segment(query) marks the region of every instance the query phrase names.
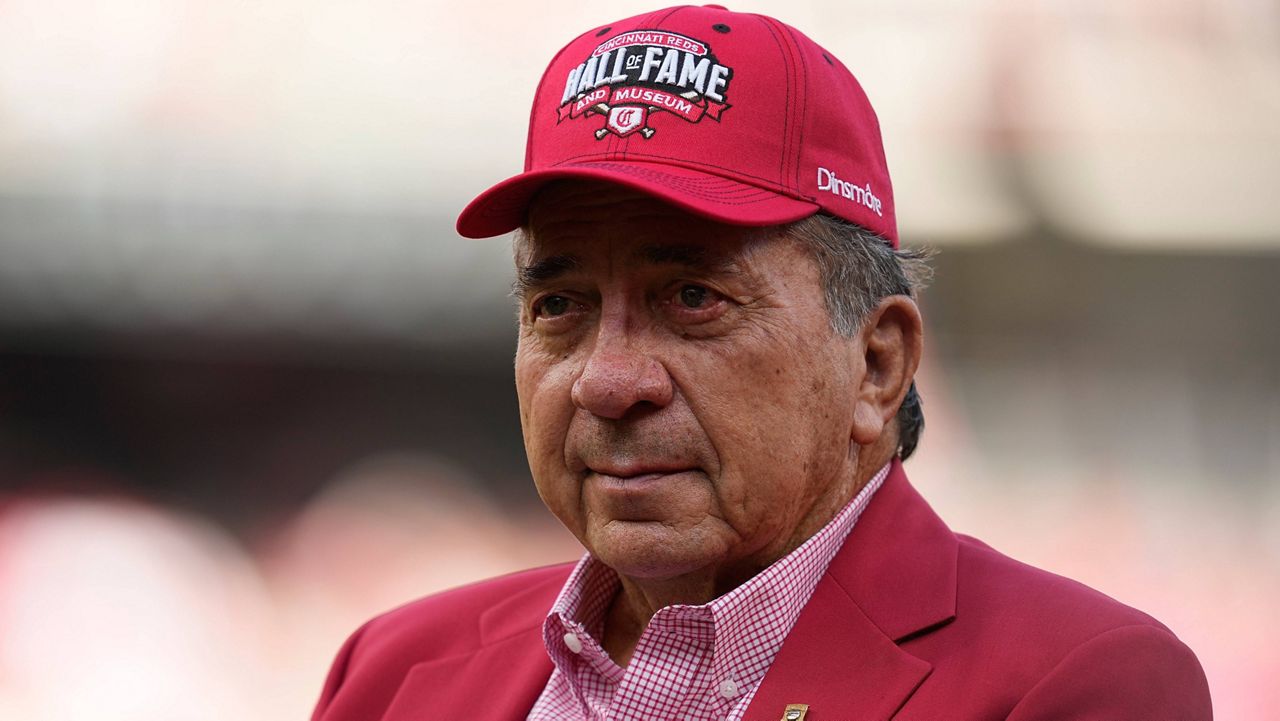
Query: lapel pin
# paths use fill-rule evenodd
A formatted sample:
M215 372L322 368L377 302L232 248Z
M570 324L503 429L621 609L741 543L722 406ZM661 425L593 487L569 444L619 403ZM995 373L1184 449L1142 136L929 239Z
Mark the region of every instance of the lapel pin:
M782 721L804 721L808 708L808 704L788 704L785 708Z

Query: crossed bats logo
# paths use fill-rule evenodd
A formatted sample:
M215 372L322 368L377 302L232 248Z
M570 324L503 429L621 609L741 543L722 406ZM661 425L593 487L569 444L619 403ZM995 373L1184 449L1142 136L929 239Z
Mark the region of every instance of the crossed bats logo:
M705 42L667 31L657 30L635 30L616 35L597 46L590 57L569 71L556 122L596 115L604 116L605 124L594 132L599 141L611 133L622 138L637 132L646 140L657 132L649 124L651 112L664 112L696 124L706 117L718 122L722 113L730 107L725 97L734 71L718 61Z

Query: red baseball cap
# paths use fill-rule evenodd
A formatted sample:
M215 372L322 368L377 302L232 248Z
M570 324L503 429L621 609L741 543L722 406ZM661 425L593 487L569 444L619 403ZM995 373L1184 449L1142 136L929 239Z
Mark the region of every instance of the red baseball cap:
M858 224L898 245L893 199L877 118L861 86L838 59L794 28L767 16L732 12L718 6L680 6L637 16L589 30L556 54L538 86L531 113L524 172L495 185L475 198L458 216L457 232L472 239L512 232L525 222L532 197L551 180L571 178L605 180L646 193L706 218L735 225L762 226L792 222L822 211Z

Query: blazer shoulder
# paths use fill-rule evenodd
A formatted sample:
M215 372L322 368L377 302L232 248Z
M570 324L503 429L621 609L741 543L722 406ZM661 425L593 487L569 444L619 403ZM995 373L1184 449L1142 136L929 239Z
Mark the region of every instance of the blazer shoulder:
M979 607L1001 624L1024 633L1038 629L1051 636L1080 641L1114 628L1136 625L1145 625L1169 631L1162 623L1150 616L1082 583L1016 560L971 537L957 534L959 542L958 559L959 594L972 607Z
M1064 718L1087 719L1147 718L1186 721L1211 721L1213 716L1209 689L1203 670L1191 650L1168 631L1151 625L1135 624L1108 630L1077 646L1027 692L1008 715L1009 721L1047 721Z
M473 654L478 648L523 634L540 634L544 618L574 564L564 564L523 571L445 591L414 601L373 618L350 635L333 662L312 717L314 721L344 718L376 718L388 706L410 671L417 664Z
M572 562L525 570L443 591L408 603L373 618L358 631L365 654L411 648L418 657L428 650L432 656L448 655L453 647L463 652L529 628L538 628L573 567Z
M1043 709L1062 710L1091 693L1098 708L1131 708L1125 704L1143 704L1149 710L1181 706L1197 712L1168 716L1139 714L1135 717L1202 719L1211 717L1204 673L1193 652L1157 619L1083 584L1015 560L970 537L959 536L957 614L952 625L940 631L965 648L970 661L979 661L996 677L1011 702L1033 719ZM1100 711L1096 718L1129 717Z
M1162 622L1081 583L1009 558L974 538L956 534L955 615L946 623L903 641L903 649L934 665L929 680L913 699L915 714L903 718L937 718L943 709L947 718L1003 718L1042 721L1067 717L1075 719L1155 718L1203 721L1211 716L1204 674L1193 653ZM1088 713L1076 713L1072 707L1087 700ZM1163 713L1182 706L1195 712Z

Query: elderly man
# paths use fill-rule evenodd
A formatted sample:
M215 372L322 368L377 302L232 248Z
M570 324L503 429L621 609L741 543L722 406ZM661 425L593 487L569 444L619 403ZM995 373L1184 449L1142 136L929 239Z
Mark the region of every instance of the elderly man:
M1210 719L1209 691L1194 655L1160 622L1071 581L1019 564L971 538L954 535L910 486L901 464L916 444L923 422L912 379L921 357L922 320L914 298L920 259L898 248L893 199L876 118L857 82L832 54L777 20L708 6L667 9L589 29L554 58L538 89L531 116L526 171L480 195L458 219L462 235L485 238L514 230L520 324L515 380L529 465L541 498L589 551L579 563L519 573L418 601L367 623L342 648L315 712L316 721L387 719L720 719L838 721L898 719Z

